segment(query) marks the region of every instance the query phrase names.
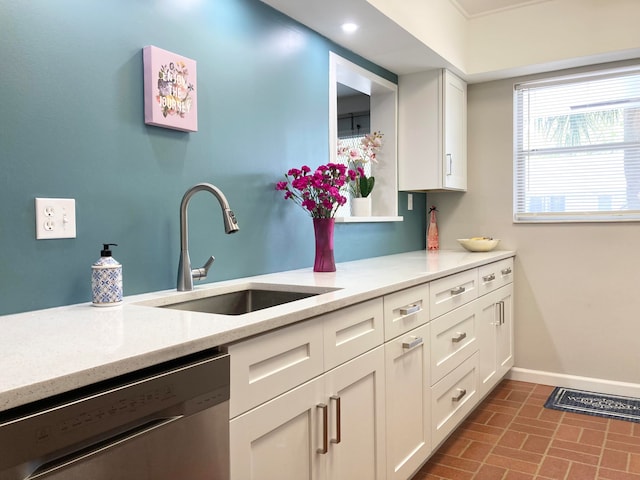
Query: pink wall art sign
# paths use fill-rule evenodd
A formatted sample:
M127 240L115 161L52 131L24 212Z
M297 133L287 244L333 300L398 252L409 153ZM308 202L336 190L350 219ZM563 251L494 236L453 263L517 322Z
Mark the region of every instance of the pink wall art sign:
M154 46L143 47L144 82L145 124L153 125L178 130L194 132L198 130L197 117L197 90L196 61L159 48Z

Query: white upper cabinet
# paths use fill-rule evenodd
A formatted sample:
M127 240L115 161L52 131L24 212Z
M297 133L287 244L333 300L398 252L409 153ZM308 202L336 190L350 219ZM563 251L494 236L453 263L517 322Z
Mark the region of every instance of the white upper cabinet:
M467 87L465 82L447 70L432 70L428 71L399 76L399 123L398 158L399 190L405 191L444 190L467 191Z

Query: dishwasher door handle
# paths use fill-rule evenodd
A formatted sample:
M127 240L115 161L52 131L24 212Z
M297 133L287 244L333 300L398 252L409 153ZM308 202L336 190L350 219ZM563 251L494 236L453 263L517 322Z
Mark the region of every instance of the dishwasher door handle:
M94 444L89 445L85 447L81 447L77 450L64 456L39 465L25 480L34 480L50 474L53 472L64 469L84 460L124 443L182 419L185 415L178 415L169 417L155 419L136 427Z

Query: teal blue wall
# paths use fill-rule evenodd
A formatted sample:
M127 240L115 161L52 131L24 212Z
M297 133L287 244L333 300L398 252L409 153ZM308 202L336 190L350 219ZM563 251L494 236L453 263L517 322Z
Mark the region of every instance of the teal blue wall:
M179 202L184 193L193 183L212 182L225 192L242 228L236 235L224 235L219 207L209 194L196 194L189 209L191 260L199 267L211 253L217 257L208 282L312 266L313 257L312 222L299 207L283 200L273 186L289 168L328 162L328 51L334 50L365 66L371 65L256 0L0 0L0 167L0 315L90 301L90 266L99 256L101 242L118 243L113 256L123 264L125 295L175 288L179 250ZM153 45L197 60L199 132L187 133L144 125L142 47ZM413 212L405 211L406 195L400 201L404 222L336 225L335 239L337 262L424 248L425 213L424 198L418 194ZM77 239L35 240L34 197L76 198ZM390 79L396 76L373 67Z

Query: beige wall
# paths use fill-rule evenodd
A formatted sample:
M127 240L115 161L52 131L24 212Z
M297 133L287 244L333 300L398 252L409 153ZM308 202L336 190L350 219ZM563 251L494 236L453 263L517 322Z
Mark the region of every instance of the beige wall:
M471 19L468 23L468 41L465 68L467 74L472 75L496 71L520 69L518 75L528 74L538 65L555 65L547 70L570 67L637 56L640 45L640 30L637 25L640 14L640 0L555 0L539 3L529 4L521 8L510 9L493 14ZM630 51L636 51L632 56L628 55Z
M469 85L468 93L468 191L464 193L440 193L427 195L427 203L437 205L441 248L459 248L455 239L481 235L493 236L502 239L500 247L516 250L515 331L516 367L564 375L584 376L609 381L640 383L640 223L626 223L533 225L512 223L512 136L512 85L521 78Z
M449 0L430 0L426 2L422 0L366 0L373 6L435 52L461 72L466 71L465 61L467 56L468 41L467 37L468 21Z

